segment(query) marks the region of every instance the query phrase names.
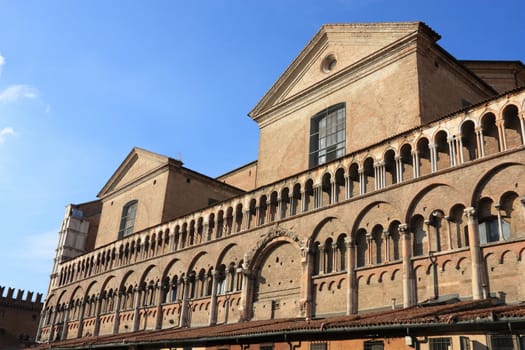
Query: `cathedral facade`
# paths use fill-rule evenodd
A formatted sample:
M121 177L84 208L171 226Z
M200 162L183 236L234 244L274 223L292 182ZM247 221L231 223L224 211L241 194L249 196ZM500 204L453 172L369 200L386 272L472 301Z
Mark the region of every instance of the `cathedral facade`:
M146 349L202 347L217 349L323 349L348 346L367 349L427 347L431 350L456 348L466 350L478 344L495 349L517 348L521 341L521 332L500 333L511 326L524 326L525 276L525 66L519 61L459 61L437 44L440 36L422 22L324 25L249 114L260 127L259 159L214 179L184 167L180 161L135 147L92 202L68 206L60 232L56 258L37 336L43 348L87 348L91 346ZM509 321L488 326L483 322L491 317ZM447 326L460 319L466 324L460 327ZM383 328L374 322L381 318Z

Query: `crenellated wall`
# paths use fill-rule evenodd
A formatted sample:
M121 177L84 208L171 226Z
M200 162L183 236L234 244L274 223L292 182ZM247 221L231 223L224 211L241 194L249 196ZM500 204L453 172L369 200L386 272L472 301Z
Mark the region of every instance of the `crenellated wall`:
M29 345L35 341L35 337L39 323L39 318L43 305L43 294L12 288L4 286L0 286L0 348L7 348L12 346Z

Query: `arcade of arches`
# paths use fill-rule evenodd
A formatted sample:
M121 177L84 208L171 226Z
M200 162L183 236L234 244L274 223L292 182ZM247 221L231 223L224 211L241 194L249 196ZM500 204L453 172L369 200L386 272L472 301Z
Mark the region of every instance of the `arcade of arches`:
M283 234L280 226L268 225L252 233L250 237L230 235L205 249L196 247L183 250L174 260L169 253L146 259L132 257L133 263L124 264L109 275L104 273L96 274L70 292L65 287L61 293L48 296L42 324L42 337L72 338L87 334L107 334L145 329L158 329L170 326L191 326L235 322L244 319L267 319L298 316L313 317L360 312L376 309L407 306L441 297L480 298L489 295L504 294L508 301L525 299L525 292L506 278L507 273L525 272L522 258L525 251L525 201L520 187L525 181L525 163L498 158L478 166L477 183L458 183L456 177L466 173L444 175L440 180L397 189L389 196L385 194L319 211L307 218L285 221L279 224L288 228ZM249 246L263 245L254 257L250 257L241 240ZM352 216L354 209L360 207L359 212ZM413 194L406 200L407 191Z
M77 338L106 336L119 340L160 330L215 327L241 322L279 326L272 320L301 318L305 323L321 318L432 305L457 300L476 303L497 298L500 303L515 304L525 302L525 289L521 287L525 273L525 87L509 86L500 94L491 84L490 77L481 78L435 43L439 36L421 22L393 24L328 25L322 29L249 115L260 125L259 160L215 179L183 167L181 162L143 150L133 150L101 191L90 216L85 210L89 203L70 206L59 234L59 244L37 337L40 342L69 342ZM525 83L525 65L512 80L500 61L503 82ZM465 108L464 100L474 101Z

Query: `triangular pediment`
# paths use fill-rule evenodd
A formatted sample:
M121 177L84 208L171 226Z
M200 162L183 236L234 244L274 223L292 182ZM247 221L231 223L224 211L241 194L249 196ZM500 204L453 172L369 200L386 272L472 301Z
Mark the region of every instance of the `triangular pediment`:
M167 165L171 162L176 162L181 163L165 156L161 155L136 147L132 149L132 150L110 178L99 193L98 196L100 198L117 191L135 182L157 170Z
M255 120L266 111L298 95L312 87L363 61L368 57L423 29L435 40L439 39L438 35L421 22L405 22L401 23L336 24L324 25L300 53L249 114Z

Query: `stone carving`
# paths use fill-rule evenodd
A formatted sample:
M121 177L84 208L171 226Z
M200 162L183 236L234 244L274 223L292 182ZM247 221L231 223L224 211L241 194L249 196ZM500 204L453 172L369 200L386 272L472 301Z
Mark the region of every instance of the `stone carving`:
M244 255L245 264L244 266L245 270L251 266L253 258L259 255L260 252L272 241L279 238L287 238L296 243L300 247L301 251L301 255L306 254L302 251L308 252L309 250L308 240L303 238L299 236L293 231L280 226L279 224L276 224L264 235L262 237L250 251Z

